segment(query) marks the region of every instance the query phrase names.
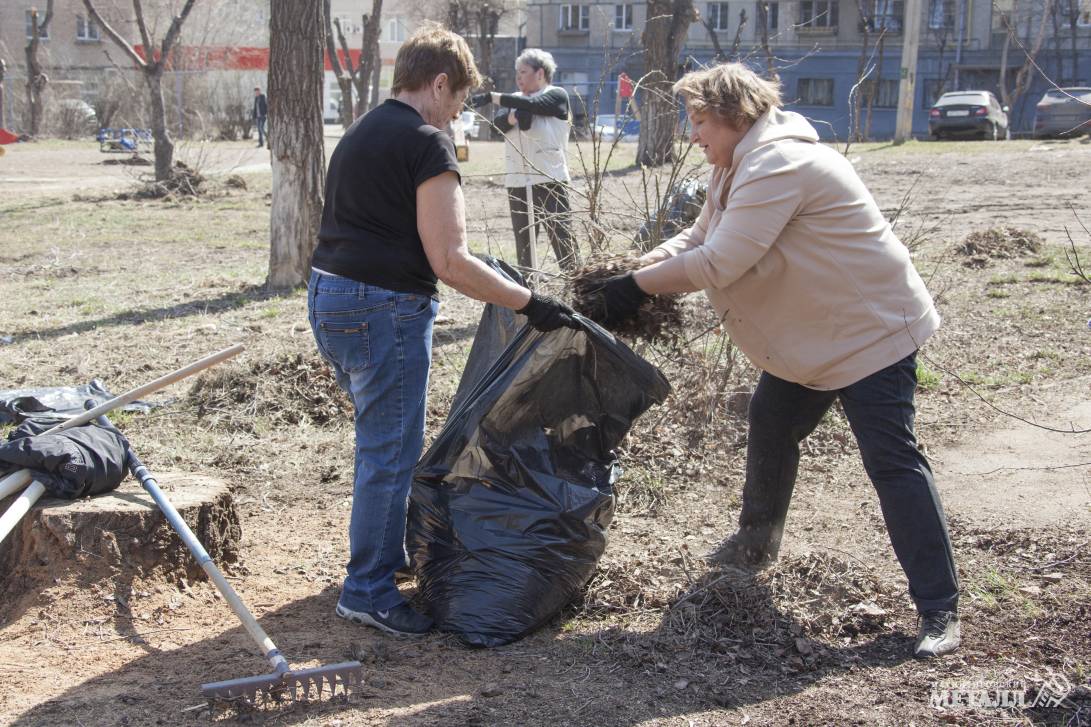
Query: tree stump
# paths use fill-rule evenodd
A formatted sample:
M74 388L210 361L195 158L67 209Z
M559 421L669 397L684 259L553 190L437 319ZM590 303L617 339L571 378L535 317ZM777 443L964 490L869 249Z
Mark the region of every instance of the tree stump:
M192 580L202 577L203 571L147 492L131 477L111 493L75 501L47 498L40 500L0 546L0 594L9 597L41 585L74 576L89 584L120 576L131 577ZM226 483L209 477L177 472L156 473L158 484L218 565L236 562L242 527Z

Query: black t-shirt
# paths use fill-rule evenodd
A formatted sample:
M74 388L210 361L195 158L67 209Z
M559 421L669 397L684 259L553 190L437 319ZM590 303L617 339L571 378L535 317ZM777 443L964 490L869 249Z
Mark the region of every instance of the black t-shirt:
M318 244L311 261L312 266L324 271L390 290L431 295L435 293L437 279L426 257L417 227L416 189L420 184L446 171L460 173L453 144L447 133L426 123L415 109L392 98L359 119L345 133L332 154L327 177L326 193Z

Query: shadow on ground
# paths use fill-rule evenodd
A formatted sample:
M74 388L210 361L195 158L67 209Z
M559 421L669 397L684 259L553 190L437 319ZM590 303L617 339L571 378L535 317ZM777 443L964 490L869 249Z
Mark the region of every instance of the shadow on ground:
M566 635L558 622L523 641L493 650L468 650L442 634L419 641L401 641L341 621L332 614L338 588L329 588L264 615L259 621L295 666L316 666L357 658L365 664L365 685L348 698L241 712L217 710L211 714L200 706L200 683L261 674L270 671L240 627L167 652L151 646L137 628L128 616L114 622L117 633L140 645L147 653L117 670L88 679L22 714L11 724L21 726L68 723L113 725L198 723L216 719L262 724L298 724L321 718L404 725L583 724L628 726L659 718L718 709L735 709L798 692L845 670L889 669L908 657L907 635L887 632L851 646L823 647L811 664L799 671L784 667L781 646L740 639L744 655L722 638L703 643L690 632L702 624L680 625L671 611L648 633L610 627L590 634ZM772 623L789 634L798 628L791 616L775 609L768 593L757 593L746 619ZM707 580L696 585L678 604L710 585ZM221 600L205 608L227 610Z

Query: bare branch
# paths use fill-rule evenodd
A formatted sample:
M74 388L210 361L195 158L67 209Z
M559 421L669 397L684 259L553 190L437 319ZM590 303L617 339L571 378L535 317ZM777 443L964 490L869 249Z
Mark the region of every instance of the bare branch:
M148 67L148 63L135 50L110 24L105 21L90 0L83 0L83 3L93 21L98 25L115 44L127 54L137 67L143 70Z
M148 60L149 64L153 64L162 62L162 55L157 62L153 57L154 49L150 34L149 34L142 6L141 0L133 0L133 4L136 22L146 54L148 54Z
M171 24L162 42L161 58L164 62L170 50L180 34L182 26L197 0L187 0L187 1L180 14L172 18Z

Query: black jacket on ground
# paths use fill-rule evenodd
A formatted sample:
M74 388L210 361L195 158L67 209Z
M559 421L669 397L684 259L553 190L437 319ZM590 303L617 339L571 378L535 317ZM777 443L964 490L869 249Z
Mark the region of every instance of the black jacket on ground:
M25 468L32 470L33 477L44 485L49 496L67 499L76 499L113 490L124 480L127 472L126 463L129 446L128 441L118 430L93 424L88 424L53 434L40 434L56 424L58 420L27 419L10 434L8 442L0 446L0 473L8 466L9 471Z

